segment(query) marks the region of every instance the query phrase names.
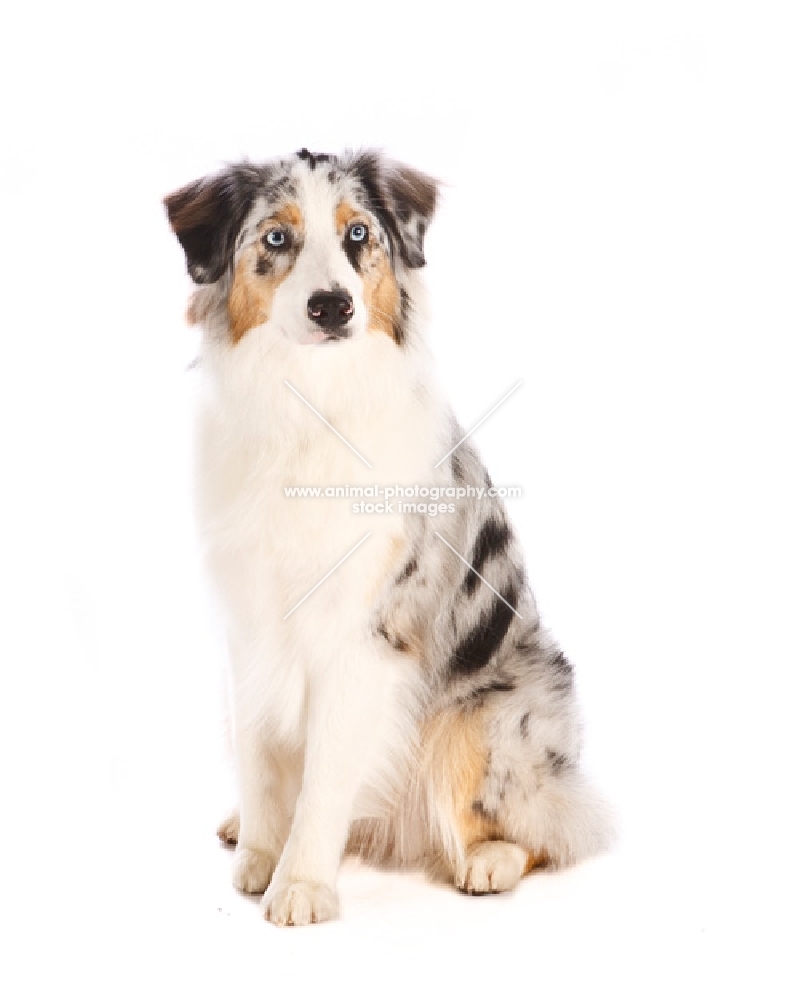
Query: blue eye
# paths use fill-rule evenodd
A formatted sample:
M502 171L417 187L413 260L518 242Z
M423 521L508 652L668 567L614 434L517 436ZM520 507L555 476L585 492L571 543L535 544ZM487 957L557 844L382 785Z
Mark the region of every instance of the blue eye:
M289 242L288 235L285 231L278 229L273 229L266 233L263 239L266 245L274 249L283 249L287 248Z
M368 233L367 227L362 224L356 224L351 227L348 236L351 241L359 243L366 241Z

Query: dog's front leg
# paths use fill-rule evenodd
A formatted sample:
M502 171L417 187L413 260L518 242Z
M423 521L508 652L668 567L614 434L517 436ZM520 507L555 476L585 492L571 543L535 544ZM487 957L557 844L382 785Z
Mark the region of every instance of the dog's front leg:
M287 836L289 825L285 802L284 786L288 782L283 773L289 769L274 748L270 747L259 732L244 730L236 734L235 741L236 768L240 807L240 827L233 862L233 885L246 893L261 893L268 886Z
M268 886L289 833L291 817L299 787L301 762L298 752L280 744L274 737L275 726L266 715L253 711L250 661L231 644L231 659L234 678L229 709L234 758L239 798L239 821L238 840L233 861L233 885L240 890L249 893L262 893Z
M303 780L289 837L261 906L265 917L277 925L301 925L335 918L339 908L334 883L345 846L358 790L385 755L395 685L392 667L373 657L353 655L347 663L329 664L315 675L310 686L307 740Z

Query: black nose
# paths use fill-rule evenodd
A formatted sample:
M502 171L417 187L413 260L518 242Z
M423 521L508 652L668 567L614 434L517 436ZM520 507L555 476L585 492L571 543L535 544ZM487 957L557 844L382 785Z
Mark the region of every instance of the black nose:
M317 291L309 298L307 306L308 316L319 326L327 330L333 330L345 326L353 316L353 302L351 296L343 291Z

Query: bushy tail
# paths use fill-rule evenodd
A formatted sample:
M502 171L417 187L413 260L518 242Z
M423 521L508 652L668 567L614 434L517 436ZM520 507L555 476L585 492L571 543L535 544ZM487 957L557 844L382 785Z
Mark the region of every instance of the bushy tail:
M536 854L545 857L555 867L567 866L608 849L613 843L615 836L612 810L581 774L575 772L545 778L524 809L511 807L503 813L502 824L506 838L527 848Z

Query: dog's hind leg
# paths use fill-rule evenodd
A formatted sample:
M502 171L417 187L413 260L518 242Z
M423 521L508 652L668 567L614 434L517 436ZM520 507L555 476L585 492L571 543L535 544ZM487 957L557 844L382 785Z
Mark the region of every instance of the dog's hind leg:
M457 708L441 712L426 725L422 735L420 781L431 829L432 847L437 869L454 880L456 887L472 894L508 891L514 888L524 874L534 866L535 856L526 848L504 837L498 818L483 807L481 795L490 767L485 707Z
M611 836L606 808L569 760L526 734L509 731L510 706L489 700L475 707L456 707L440 713L427 726L423 737L420 774L431 824L432 851L444 861L443 867L460 889L477 894L510 890L534 868L563 866L579 860L605 847Z

